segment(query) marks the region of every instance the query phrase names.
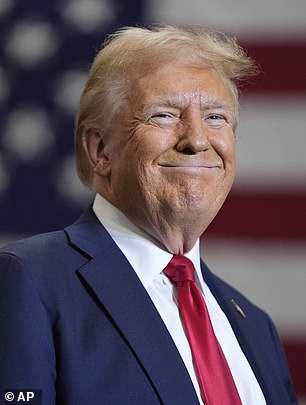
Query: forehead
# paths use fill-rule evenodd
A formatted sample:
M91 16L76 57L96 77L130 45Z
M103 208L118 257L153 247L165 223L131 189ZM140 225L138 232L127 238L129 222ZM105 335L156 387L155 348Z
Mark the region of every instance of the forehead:
M197 62L178 62L165 64L151 72L144 75L139 75L132 85L133 102L137 103L146 104L159 102L169 104L174 103L183 105L192 103L201 104L226 104L234 107L234 98L228 82L212 67L206 64Z

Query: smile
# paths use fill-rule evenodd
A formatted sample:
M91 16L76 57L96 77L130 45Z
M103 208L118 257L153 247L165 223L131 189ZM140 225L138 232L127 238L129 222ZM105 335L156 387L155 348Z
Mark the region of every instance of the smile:
M216 164L206 163L169 163L165 164L160 164L159 166L167 168L180 168L189 169L187 168L196 169L200 169L202 168L207 169L211 169L220 168L220 165Z

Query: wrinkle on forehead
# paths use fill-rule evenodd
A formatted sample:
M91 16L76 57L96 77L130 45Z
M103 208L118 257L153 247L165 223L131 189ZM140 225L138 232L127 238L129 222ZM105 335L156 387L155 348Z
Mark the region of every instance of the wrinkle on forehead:
M162 64L157 68L150 71L145 74L141 74L141 68L133 73L133 77L130 82L130 102L134 108L136 108L140 114L146 114L157 108L185 109L189 106L193 106L201 109L201 111L212 109L226 110L232 117L231 121L234 127L236 126L238 113L238 103L233 84L220 72L214 67L198 59L193 58L185 60L177 59ZM176 87L173 77L173 72L179 72L182 71L182 76L178 79L178 84Z
M182 111L190 107L198 108L201 111L206 111L212 109L224 110L232 117L231 122L236 122L236 100L229 86L218 72L211 67L200 65L190 65L185 63L178 65L178 73L181 68L183 75L177 86L171 82L175 65L162 66L155 74L151 74L144 77L136 84L137 89L134 100L139 99L140 103L138 112L142 112L146 115L153 111L165 108ZM190 69L190 75L185 75L184 67ZM193 75L194 71L197 74Z
M164 96L158 96L155 101L148 106L144 104L144 109L148 108L153 109L159 107L166 107L176 109L184 109L190 106L198 107L202 110L217 108L217 109L221 108L230 111L234 110L232 103L226 102L223 98L215 96L210 94L199 92L183 92L185 93L180 93L173 96L166 95Z

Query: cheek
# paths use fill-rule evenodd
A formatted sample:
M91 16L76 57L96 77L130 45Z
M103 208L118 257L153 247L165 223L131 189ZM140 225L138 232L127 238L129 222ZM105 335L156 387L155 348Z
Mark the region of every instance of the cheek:
M220 157L223 163L223 175L219 179L217 183L217 188L222 196L224 193L225 197L230 190L233 184L235 178L236 170L236 157L235 142L234 135L229 133L227 136L220 138L218 142L214 147L215 151Z
M147 129L147 130L142 132L138 138L134 141L137 143L137 151L139 156L143 156L147 160L154 161L156 159L162 154L173 147L177 141L175 136L171 132L164 129L156 128Z
M224 159L227 163L227 164L231 166L233 171L235 171L236 167L236 153L235 142L232 142L231 144L226 147L224 154L225 155Z
M232 131L229 133L227 133L223 136L215 140L214 147L216 151L221 158L224 163L226 169L232 167L234 170L236 165L236 160L235 139L234 134Z

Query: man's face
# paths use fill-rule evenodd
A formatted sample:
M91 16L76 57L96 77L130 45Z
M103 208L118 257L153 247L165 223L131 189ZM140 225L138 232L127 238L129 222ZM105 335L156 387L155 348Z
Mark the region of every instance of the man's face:
M138 79L133 85L126 105L117 116L110 129L104 148L109 161L110 171L107 187L99 191L133 221L149 233L156 234L157 221L176 221L183 224L187 221L199 223L203 232L215 216L223 203L232 185L235 172L235 154L233 126L235 121L234 110L234 101L231 93L218 73L212 68L202 64L181 62L166 64L157 70Z

